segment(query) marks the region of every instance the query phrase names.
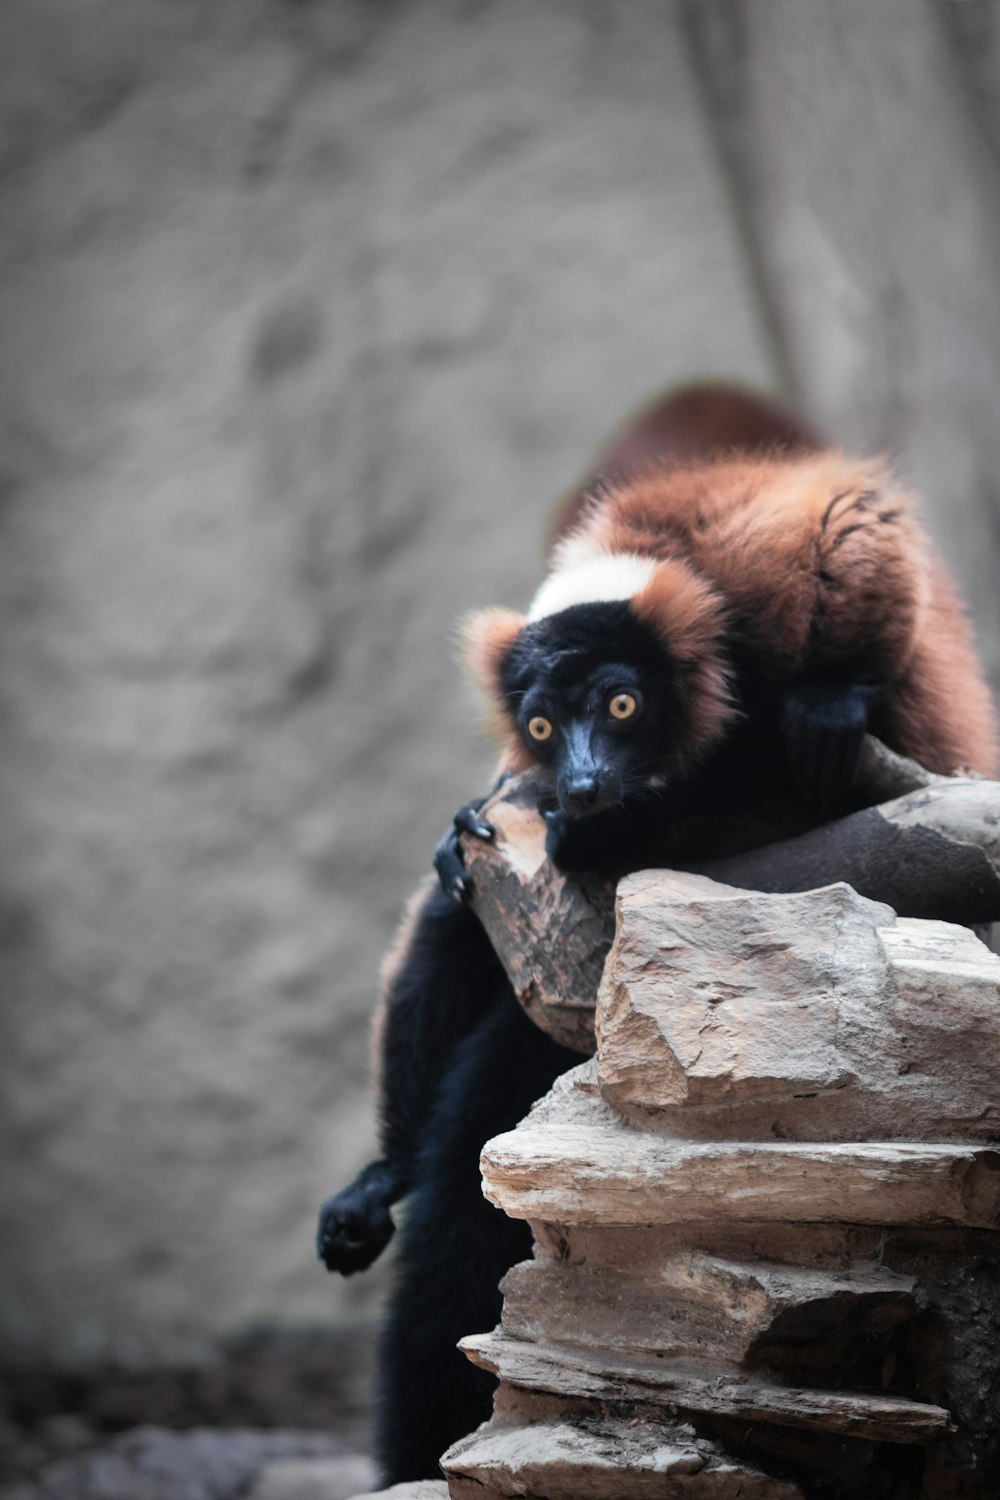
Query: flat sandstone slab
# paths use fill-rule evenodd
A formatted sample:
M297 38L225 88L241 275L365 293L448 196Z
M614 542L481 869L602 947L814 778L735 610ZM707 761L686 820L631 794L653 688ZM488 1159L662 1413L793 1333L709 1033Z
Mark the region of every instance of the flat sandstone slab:
M629 1401L780 1425L879 1442L922 1444L951 1432L950 1413L935 1405L859 1392L822 1390L771 1384L712 1366L675 1363L549 1344L528 1343L496 1333L465 1337L458 1346L474 1363L494 1373L504 1382L529 1390L602 1401Z
M797 1314L806 1319L813 1338L847 1318L856 1338L911 1319L917 1312L912 1279L884 1269L827 1270L733 1261L691 1250L663 1257L655 1267L620 1266L610 1269L533 1260L515 1265L503 1279L502 1329L511 1337L529 1341L547 1341L668 1358L716 1358L739 1364L776 1322Z
M592 1062L565 1074L516 1129L487 1141L480 1160L486 1197L512 1217L576 1225L615 1225L745 1221L830 1222L924 1225L952 1224L987 1229L1000 1227L1000 1152L976 1145L904 1142L693 1141L639 1131L617 1120L592 1086Z

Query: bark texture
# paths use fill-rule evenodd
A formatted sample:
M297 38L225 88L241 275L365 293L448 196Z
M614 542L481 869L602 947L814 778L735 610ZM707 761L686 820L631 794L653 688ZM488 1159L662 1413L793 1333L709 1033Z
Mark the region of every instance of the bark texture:
M970 776L938 777L868 736L857 775L864 799L879 803L793 839L694 866L694 872L734 887L772 894L806 892L840 882L873 901L891 906L901 917L940 918L948 922L984 925L1000 919L1000 783ZM580 1051L591 1050L597 989L615 929L614 896L610 882L563 877L545 857L545 826L536 809L540 789L528 776L508 781L481 809L497 830L490 843L467 836L463 842L475 908L501 958L519 1000L533 1020L563 1044ZM764 924L769 906L753 903Z

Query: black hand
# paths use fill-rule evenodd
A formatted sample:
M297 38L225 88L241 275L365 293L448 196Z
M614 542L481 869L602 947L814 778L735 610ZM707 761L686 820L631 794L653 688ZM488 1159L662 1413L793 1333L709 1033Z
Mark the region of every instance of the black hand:
M390 1204L399 1196L397 1179L388 1162L380 1160L363 1169L349 1186L325 1201L320 1210L316 1241L317 1255L331 1272L336 1271L346 1276L367 1269L384 1249L393 1235L395 1227L389 1211Z
M452 825L438 843L434 855L434 866L443 890L457 902L462 903L468 900L471 894L471 882L466 870L459 836L464 833L486 840L492 840L495 832L493 826L479 815L479 809L487 798L480 798L461 807L453 818Z

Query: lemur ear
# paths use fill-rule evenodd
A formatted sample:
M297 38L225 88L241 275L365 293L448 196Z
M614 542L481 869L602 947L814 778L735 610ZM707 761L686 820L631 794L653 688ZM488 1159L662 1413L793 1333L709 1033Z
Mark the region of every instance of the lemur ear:
M526 617L515 611L502 608L491 608L471 613L461 624L461 634L464 662L480 688L493 700L500 695L500 675L504 661L518 635L527 622Z
M729 668L725 650L725 614L722 600L707 581L681 560L669 559L659 562L650 579L630 600L630 608L657 633L673 660L680 666L688 698L691 751L698 755L718 738L736 711L729 687Z
M462 622L461 635L465 665L485 697L487 704L487 726L493 738L502 744L504 769L517 770L524 769L533 764L510 716L503 691L501 678L504 663L518 636L527 623L527 617L510 609L492 608L474 612Z
M461 637L465 665L487 700L488 710L488 727L495 738L506 743L508 756L519 762L524 758L520 738L507 710L501 682L503 664L517 637L527 622L526 616L502 607L473 612L461 624Z

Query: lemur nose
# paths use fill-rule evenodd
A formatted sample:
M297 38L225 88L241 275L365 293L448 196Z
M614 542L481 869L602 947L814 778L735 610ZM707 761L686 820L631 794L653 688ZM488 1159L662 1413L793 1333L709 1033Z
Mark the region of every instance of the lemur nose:
M565 801L568 810L582 813L592 809L597 801L600 789L598 779L591 775L581 775L568 781L565 788Z

